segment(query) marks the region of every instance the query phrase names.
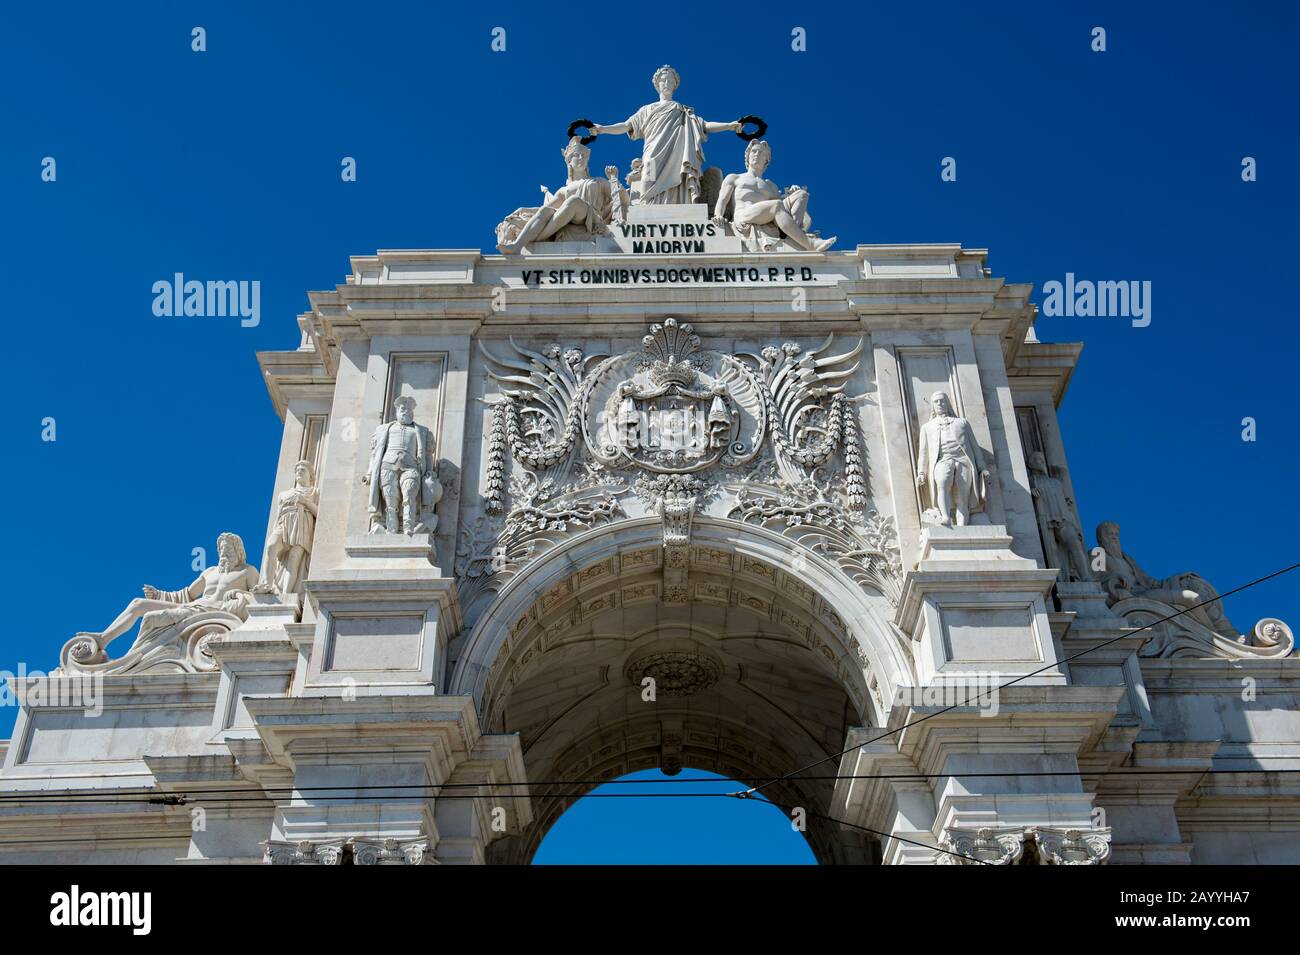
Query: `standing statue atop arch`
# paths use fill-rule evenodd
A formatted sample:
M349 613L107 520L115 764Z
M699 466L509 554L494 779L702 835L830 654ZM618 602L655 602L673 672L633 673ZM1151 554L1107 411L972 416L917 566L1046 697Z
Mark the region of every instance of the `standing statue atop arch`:
M659 94L659 101L642 107L624 122L610 125L592 124L589 129L593 135L626 134L631 138L644 140L637 204L684 204L697 202L701 196L701 176L704 163L702 144L710 133L743 130L743 122L708 122L698 117L691 108L673 100L673 94L680 83L680 75L670 66L664 65L653 74L652 83Z
M982 510L986 499L986 484L989 473L968 421L953 414L950 399L945 392L936 392L931 399L931 419L920 428L917 470L917 485L920 489L923 509L937 509L938 523L949 527L969 524L971 515Z

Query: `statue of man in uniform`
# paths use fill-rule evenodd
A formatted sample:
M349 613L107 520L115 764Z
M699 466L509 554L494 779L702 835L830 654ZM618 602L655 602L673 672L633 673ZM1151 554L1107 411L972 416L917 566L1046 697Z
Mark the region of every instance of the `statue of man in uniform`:
M920 428L917 470L917 484L921 491L923 508L934 507L938 512L939 522L945 526L963 526L969 523L971 514L982 509L986 496L986 483L989 473L968 421L953 414L950 400L945 392L936 392L931 399L932 418Z
M420 520L421 511L432 509L441 498L443 491L430 456L432 437L431 430L414 422L415 399L409 396L401 396L394 403L396 420L381 425L372 435L368 470L362 479L370 488L369 504L372 520L371 534L386 530L390 533L432 533L437 523L436 515L431 515L428 525Z
M651 82L659 94L658 102L644 106L624 122L610 125L591 125L590 130L593 135L626 134L632 139L644 139L637 204L683 204L696 202L701 196L700 180L704 163L702 144L710 133L743 130L742 122L708 122L698 117L691 108L674 101L672 97L680 82L680 75L670 66L665 65L655 72Z

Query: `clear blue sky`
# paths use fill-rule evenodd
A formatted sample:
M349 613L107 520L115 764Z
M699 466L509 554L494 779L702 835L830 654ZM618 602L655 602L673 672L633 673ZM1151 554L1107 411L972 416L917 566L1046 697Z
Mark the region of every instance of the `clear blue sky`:
M1159 576L1194 568L1225 590L1295 560L1297 445L1293 432L1297 343L1295 306L1297 14L1293 5L963 3L640 7L578 2L542 10L503 4L386 4L380 12L342 3L10 4L0 36L0 234L6 268L3 491L7 593L0 668L49 668L74 630L102 628L145 581L172 588L187 580L191 549L233 528L259 553L280 437L253 352L295 346L307 290L333 287L348 271L347 256L381 248L492 247L495 222L562 180L563 130L578 115L615 123L652 98L649 75L667 61L684 76L677 97L716 121L756 112L768 121L775 180L809 185L816 226L852 244L950 241L989 249L993 274L1037 286L1065 276L1153 282L1153 323L1139 330L1118 319L1041 319L1039 337L1087 343L1061 415L1084 521L1120 520L1126 547ZM179 271L195 279L260 279L262 324L248 330L229 320L154 318L151 285ZM675 845L686 859L731 860L726 851L701 847L687 823L705 809L673 805L634 824L641 845ZM1243 629L1267 613L1300 622L1300 577L1231 598L1228 613ZM743 143L726 134L709 141L710 162L738 170ZM632 143L600 141L595 160L628 166ZM575 852L615 837L564 822ZM207 28L208 53L190 52L190 29ZM1090 29L1107 28L1108 52L1090 52ZM340 181L341 157L357 158L358 182ZM1258 159L1259 181L1241 182L1242 156ZM940 182L943 156L958 159L958 181ZM42 157L57 159L57 182L40 181ZM1258 419L1258 441L1239 439L1244 416ZM807 53L790 51L793 27L807 29ZM39 440L44 417L57 419L57 443ZM490 51L494 26L506 27L507 52ZM756 826L754 806L726 803ZM0 737L12 726L13 710L0 713ZM795 858L773 846L772 862Z

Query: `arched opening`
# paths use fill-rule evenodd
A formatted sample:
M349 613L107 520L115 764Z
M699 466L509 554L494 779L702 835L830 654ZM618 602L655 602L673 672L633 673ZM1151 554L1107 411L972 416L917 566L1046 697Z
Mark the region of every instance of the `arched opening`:
M693 769L748 783L775 780L763 793L787 815L797 807L807 810L806 841L819 862L870 862L875 854L868 836L827 821L840 752L850 727L880 723L881 691L909 665L869 594L820 555L797 549L777 533L706 519L696 526L673 587L665 586L665 550L658 521L630 521L589 532L543 556L504 586L458 650L451 692L475 696L484 733L518 733L531 792L532 822L524 831L492 843L490 861L527 863L567 809L600 784L640 771L661 770L669 776ZM780 778L814 762L817 768L789 779Z
M553 825L539 845L531 861L534 865L573 864L613 865L622 864L680 865L701 864L763 865L815 865L815 855L790 818L764 798L732 799L727 795L745 788L745 782L697 770L671 777L656 769L631 773L601 785L572 805Z

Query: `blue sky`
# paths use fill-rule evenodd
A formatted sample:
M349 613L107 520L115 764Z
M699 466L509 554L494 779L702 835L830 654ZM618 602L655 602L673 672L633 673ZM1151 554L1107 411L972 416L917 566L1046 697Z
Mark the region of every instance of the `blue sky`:
M791 818L763 798L739 800L721 797L747 787L717 774L689 768L674 778L653 769L625 775L618 784L605 784L592 789L593 798L581 799L565 812L545 836L533 858L533 864L667 865L672 864L766 864L813 865L817 863L805 838L794 829ZM715 780L704 784L685 780ZM712 794L686 797L682 793Z
M775 181L809 185L815 226L852 244L950 241L989 249L993 274L1037 286L1071 272L1082 278L1152 281L1152 324L1138 329L1121 319L1042 318L1041 339L1087 343L1061 417L1085 526L1118 519L1128 548L1157 576L1195 569L1225 590L1293 562L1300 447L1290 432L1298 338L1292 292L1296 198L1296 8L1283 5L970 3L615 7L578 1L562 8L394 3L369 13L353 4L180 3L11 5L0 41L0 240L6 266L3 491L8 615L0 642L0 668L49 668L74 630L102 628L144 582L175 588L187 580L191 550L231 528L259 553L280 437L253 352L294 346L307 292L343 281L348 256L381 248L492 247L494 223L564 179L560 151L571 118L617 123L653 97L649 75L667 61L684 77L677 97L713 121L755 112L768 120ZM262 323L154 317L151 284L178 272L197 279L259 279ZM1300 575L1230 598L1227 612L1242 629L1266 614L1298 619ZM725 134L709 140L710 162L738 170L743 143ZM681 822L647 833L642 815L639 839L693 848ZM627 168L633 143L601 140L595 160ZM190 29L206 27L208 52L191 52ZM1258 159L1258 182L1241 181L1242 156ZM340 181L341 157L356 157L358 181ZM1090 51L1092 27L1107 28L1107 52ZM939 179L942 157L957 158L957 182ZM44 156L57 159L57 181L40 181ZM41 420L55 417L58 441L41 441ZM1240 440L1245 416L1257 419L1258 441ZM506 28L506 52L489 49L494 26ZM600 841L565 821L576 847ZM806 28L807 52L791 51L790 33ZM13 725L11 710L0 712L0 737Z

